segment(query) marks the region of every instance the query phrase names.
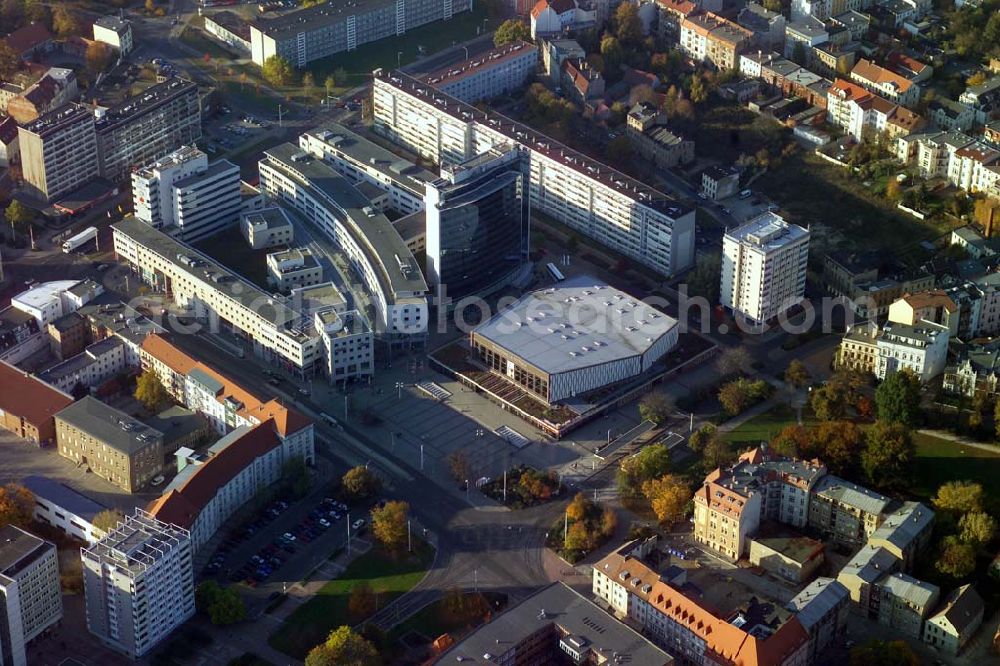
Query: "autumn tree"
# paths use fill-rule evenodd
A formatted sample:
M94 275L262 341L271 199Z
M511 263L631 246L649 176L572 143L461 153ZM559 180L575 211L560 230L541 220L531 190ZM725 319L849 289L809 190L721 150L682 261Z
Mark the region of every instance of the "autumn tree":
M903 369L888 376L877 388L875 398L877 419L887 423L901 423L909 427L915 426L919 420L920 414L920 380L918 376L908 369Z
M636 454L622 461L618 475L618 486L622 496L634 496L641 491L642 485L645 481L661 477L669 471L670 463L670 451L664 444L654 444L643 448Z
M302 86L306 95L310 96L315 93L316 83L314 75L311 71L306 71L302 77Z
M939 510L951 512L957 515L973 512L980 511L983 505L984 492L981 484L965 480L967 481L949 481L940 486L932 501L935 508Z
M0 489L0 527L10 525L25 527L32 521L34 513L35 499L31 491L22 485L14 483L10 483Z
M764 0L763 5L767 10L777 13L782 13L782 0Z
M146 369L138 378L134 395L135 399L139 401L148 412L156 412L169 402L170 396L160 380L159 376L152 369Z
M638 14L638 5L631 2L624 2L617 7L614 15L615 35L619 42L624 45L631 46L637 45L642 41L643 33L643 26Z
M898 203L902 198L902 187L900 182L895 178L889 178L886 184L885 191L885 196L890 202Z
M971 512L962 516L959 521L959 533L962 541L978 549L982 548L994 540L997 530L997 522L992 516L984 512Z
M377 507L372 510L372 532L375 537L387 550L397 552L401 550L407 546L409 504L404 501L391 501L386 503L381 507Z
M831 473L842 474L853 467L864 450L866 441L864 432L855 423L848 421L827 421L820 424L812 435L812 446L807 453L808 457L818 458L827 466Z
M769 390L769 385L762 380L751 380L741 377L725 384L719 389L718 398L720 403L728 416L736 416L766 396Z
M939 556L935 564L935 568L942 573L957 579L965 578L975 570L975 550L973 546L962 541L958 536L951 535L945 537L942 541Z
M689 92L689 96L692 102L697 105L706 101L709 96L709 88L702 76L695 74L692 78Z
M702 452L709 442L718 436L716 426L707 422L701 426L689 436L688 446L693 452L698 453Z
M373 472L364 466L356 466L345 473L342 478L342 487L344 492L353 499L362 499L371 497L378 493L381 488L381 481Z
M582 492L577 494L567 506L566 511L566 516L569 521L577 522L582 521L586 518L588 512L591 510L592 504Z
M728 347L723 350L716 361L715 366L717 371L725 377L730 377L747 372L751 369L752 359L748 350L744 347Z
M290 62L280 55L272 55L265 60L262 69L262 75L266 82L273 86L279 87L291 85L295 79L295 71Z
M308 654L305 661L305 666L381 666L382 660L374 645L363 637L353 631L349 626L344 625L330 633L325 642L313 648Z
M519 41L530 41L531 37L529 26L525 22L515 19L509 19L502 22L494 33L494 46L500 46Z
M613 73L618 74L621 64L623 63L625 54L622 46L618 39L611 35L605 35L600 42L600 54L604 62L606 76Z
M894 489L905 488L909 480L916 449L908 429L900 423L886 423L878 420L868 431L866 447L861 456L861 466L867 478L873 485L885 489Z
M682 477L668 474L659 478L646 481L642 487L643 493L660 522L665 525L670 525L683 518L684 512L692 496L691 490Z
M809 371L801 361L797 359L793 359L786 368L784 375L784 381L794 388L802 388L809 384L811 377Z
M59 37L71 37L79 34L81 30L80 22L75 13L66 7L62 6L57 6L52 13L52 29Z
M113 53L109 45L102 42L93 41L88 44L85 57L88 69L95 75L105 71L110 63Z
M20 68L21 64L21 59L18 53L4 41L0 40L0 78L9 78L15 74Z
M736 453L730 443L722 437L715 437L707 444L702 453L702 462L705 469L710 471L730 464L736 457Z
M663 424L671 415L675 410L675 405L670 395L657 391L646 394L639 402L639 410L640 418L651 422L658 426Z
M360 622L375 613L377 602L374 590L366 581L362 581L352 587L348 601L348 611L352 621L356 623Z
M105 509L96 514L91 522L94 527L99 530L106 533L111 531L117 527L120 522L124 521L125 516L122 512L116 509Z

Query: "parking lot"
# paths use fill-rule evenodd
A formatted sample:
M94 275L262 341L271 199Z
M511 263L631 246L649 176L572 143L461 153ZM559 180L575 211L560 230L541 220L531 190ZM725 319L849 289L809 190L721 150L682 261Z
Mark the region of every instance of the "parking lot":
M236 112L228 106L222 106L218 115L203 124L203 136L199 146L206 152L214 157L222 157L224 153L237 152L244 148L255 144L267 136L273 125L270 121L245 113Z

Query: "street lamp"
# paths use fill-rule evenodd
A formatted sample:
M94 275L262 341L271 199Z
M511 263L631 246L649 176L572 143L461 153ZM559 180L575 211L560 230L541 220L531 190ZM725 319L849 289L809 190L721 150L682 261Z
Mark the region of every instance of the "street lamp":
M395 384L395 388L397 391L397 399L401 399L401 390L404 386L403 382L396 382Z
M463 45L461 48L464 50L465 55L465 59L468 60L469 58L469 52L468 47Z
M397 68L398 70L401 66L401 57L403 53L402 51L397 51Z

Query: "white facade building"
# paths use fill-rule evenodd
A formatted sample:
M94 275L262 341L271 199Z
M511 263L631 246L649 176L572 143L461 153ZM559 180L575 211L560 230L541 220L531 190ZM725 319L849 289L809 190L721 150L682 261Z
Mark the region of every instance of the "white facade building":
M11 306L34 317L40 329L44 330L47 325L68 314L72 313L104 292L104 286L92 280L60 280L38 284L18 294L11 299Z
M90 345L82 352L39 374L39 379L69 394L78 383L87 388L94 388L123 372L130 366L129 359L130 355L126 353L126 344L122 338L112 336L98 341Z
M131 52L134 46L133 32L131 22L125 19L114 16L105 16L96 20L93 25L93 36L95 41L106 43L116 50L123 56Z
M357 189L330 166L290 144L283 144L267 150L259 165L261 189L270 197L277 198L294 207L325 233L347 256L360 275L375 308L376 336L392 346L423 345L428 329L427 285L411 252L385 215L377 211Z
M280 207L269 207L243 214L240 223L241 232L252 249L264 249L277 246L288 246L294 239L294 228L286 213Z
M39 522L57 528L68 536L93 544L106 533L92 525L93 518L107 508L61 483L49 478L31 474L23 479L22 484L31 491L35 498L34 519Z
M879 379L884 379L891 374L905 368L910 370L919 377L923 383L942 373L946 365L949 334L949 330L947 326L930 322L924 320L913 326L888 321L883 327L882 334L877 340L876 345L878 355L876 359L874 373Z
M325 356L328 360L327 375L331 383L349 379L371 377L374 373L374 336L360 315L356 311L338 312L334 308L315 313L315 328L320 332L326 351Z
M521 149L532 210L541 212L619 253L664 275L673 275L693 265L695 232L694 211L631 177L575 151L528 127L495 113L485 113L401 72L385 73L378 69L374 76L373 107L374 130L390 140L436 163L462 163L489 150L513 144Z
M147 513L137 509L134 516L129 516L114 530L95 544L81 551L88 630L105 644L133 659L142 657L194 614L195 608L191 539L188 531L155 519Z
M788 223L776 214L768 212L725 234L723 241L720 300L722 305L753 323L765 323L801 302L804 296L808 257L809 231L799 226Z
M296 288L316 285L322 282L323 276L323 269L308 249L297 248L277 252L269 253L266 258L268 273L268 283L281 291L286 291Z
M537 69L539 62L538 46L524 41L518 41L497 47L433 73L425 77L426 82L438 89L462 101L470 104L483 100L487 100L522 88Z
M188 242L209 236L236 222L239 217L241 204L239 167L225 160L209 163L207 155L195 147L185 146L150 164L132 172L132 185L135 216L147 224Z
M54 544L43 540L13 525L0 528L0 626L0 662L5 666L28 666L24 646L62 618L62 601L56 548Z
M400 157L344 126L334 123L328 123L318 130L301 134L298 147L323 160L356 186L368 184L388 194L388 207L403 216L422 210L425 184L434 180L438 176Z

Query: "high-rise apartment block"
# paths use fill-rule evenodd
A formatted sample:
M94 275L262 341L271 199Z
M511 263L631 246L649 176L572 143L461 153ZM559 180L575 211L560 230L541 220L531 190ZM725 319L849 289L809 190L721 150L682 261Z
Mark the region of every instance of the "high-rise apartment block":
M19 138L23 175L29 194L48 203L57 200L99 175L116 183L126 178L130 169L158 158L181 146L192 143L201 136L201 117L198 90L195 84L181 79L173 78L151 87L140 94L109 108L97 107L93 110L81 105L71 104L57 108L19 129Z
M132 190L136 218L157 229L188 242L209 236L237 222L240 214L240 175L238 166L226 160L220 160L210 164L205 153L194 146L184 146L132 172Z
M26 666L25 645L62 618L62 603L57 553L55 545L11 525L0 528L0 663L4 666Z
M538 47L522 40L499 46L461 62L450 65L425 77L425 81L442 91L466 103L473 103L505 94L523 87L538 67L539 61Z
M802 301L804 297L808 255L809 231L786 221L772 212L767 212L726 233L723 240L720 300L722 305L746 320L756 324L767 322Z
M190 536L187 530L154 519L147 513L137 509L135 515L128 517L98 543L80 551L83 565L87 623L90 631L108 646L136 659L142 656L195 613L192 557Z
M476 294L485 295L510 284L527 261L530 219L519 152L512 144L504 149L496 149L460 164L442 166L441 179L427 184L425 198L426 232L426 274L431 287L441 287L441 292L454 299Z
M259 19L251 24L250 42L253 62L261 67L270 56L281 56L300 69L312 61L338 53L357 49L360 45L403 34L408 30L439 20L449 20L455 14L472 9L472 0L361 0L345 4L324 3L271 19Z
M27 191L36 198L46 201L52 201L72 191L98 173L97 145L94 116L86 107L69 103L19 128L18 142L21 155L22 173Z
M375 132L437 164L465 162L493 148L512 145L520 150L531 209L545 214L621 254L664 275L673 275L691 266L694 259L695 222L693 210L645 184L576 151L531 128L496 113L482 111L404 73L378 70L374 73L373 114Z

